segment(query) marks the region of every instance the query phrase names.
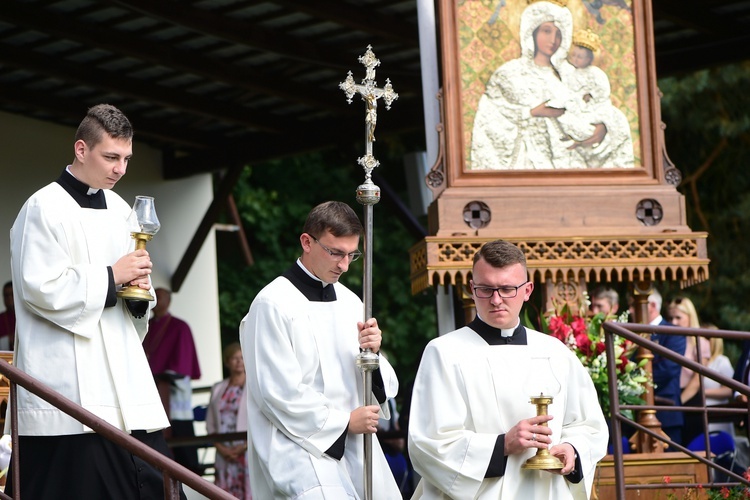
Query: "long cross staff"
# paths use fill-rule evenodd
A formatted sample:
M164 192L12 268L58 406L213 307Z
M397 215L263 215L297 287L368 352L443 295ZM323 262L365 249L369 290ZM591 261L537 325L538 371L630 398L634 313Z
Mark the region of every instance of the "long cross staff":
M372 51L372 47L368 45L366 53L358 61L366 67L366 75L361 84L356 84L350 70L345 81L338 85L344 91L350 105L355 94L359 94L366 105L365 126L366 132L365 137L366 151L365 156L359 158L358 162L365 170L365 182L356 189L356 200L364 206L365 256L363 287L364 322L372 317L372 266L373 244L373 206L380 201L380 188L373 183L371 178L373 169L380 165L372 154L374 135L377 119L377 101L382 98L386 105L386 109L390 109L391 103L399 97L394 91L388 78L383 88L378 88L375 79L375 68L381 64ZM363 375L364 397L364 406L373 405L372 384L372 372L379 368L379 357L369 349L365 349L358 355L356 362ZM364 434L364 500L372 500L372 434Z

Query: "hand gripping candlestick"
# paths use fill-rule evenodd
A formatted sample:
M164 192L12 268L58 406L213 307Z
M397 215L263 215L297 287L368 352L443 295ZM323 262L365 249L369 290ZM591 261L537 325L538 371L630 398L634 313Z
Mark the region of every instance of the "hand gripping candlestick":
M549 357L532 357L530 365L530 371L524 386L524 390L531 394L530 403L536 406L536 416L547 415L549 406L560 391L561 386L552 369ZM563 468L563 463L556 457L550 454L548 448L539 448L534 456L525 461L521 468L535 470L557 470ZM546 422L538 426L547 426Z
M377 119L377 102L381 97L386 105L386 109L390 109L391 103L399 97L394 91L388 78L383 89L377 88L375 78L375 69L380 63L368 45L366 53L358 59L366 67L366 75L361 84L356 84L350 70L346 80L338 85L345 93L350 105L355 94L359 94L366 105L365 125L366 133L365 138L366 154L357 161L365 170L365 182L356 189L356 200L364 206L365 233L363 294L364 312L364 322L372 317L372 295L373 205L380 201L380 189L371 181L372 172L379 164L372 154L374 135ZM358 355L356 362L363 374L364 398L364 406L372 405L372 372L379 367L379 357L368 348ZM365 500L372 500L372 434L364 434L364 484Z
M137 225L139 230L131 232L131 236L136 242L135 250L145 249L146 245L161 227L155 211L153 197L145 196L136 196L129 222L133 225ZM136 285L130 285L117 292L117 296L124 299L142 301L153 301L154 298L149 291Z

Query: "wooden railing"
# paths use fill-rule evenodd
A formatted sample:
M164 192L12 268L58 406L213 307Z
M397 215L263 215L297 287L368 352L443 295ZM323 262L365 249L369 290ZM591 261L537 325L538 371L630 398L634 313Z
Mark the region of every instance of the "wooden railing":
M4 361L0 361L0 374L10 382L11 433L13 451L12 458L12 477L7 479L13 482L13 500L21 500L19 455L23 450L19 448L17 418L16 389L19 385L58 408L112 442L120 446L162 471L164 479L164 498L170 500L179 500L179 482L189 487L210 499L225 500L237 500L233 496L179 464L105 421L41 383L24 372ZM0 492L0 499L11 500L10 496Z
M746 422L750 409L750 387L731 378L726 377L700 363L700 351L696 362L650 340L650 334L655 333L667 335L718 337L728 340L750 340L750 332L744 332L710 329L682 328L674 326L655 326L636 323L626 323L604 322L611 415L611 437L612 441L617 500L626 500L625 492L629 489L633 490L697 488L699 485L690 483L650 484L639 484L627 485L625 480L621 423L625 422L631 427L686 454L713 469L723 473L735 481L720 483L712 482L701 484L702 488L743 485L750 486L750 481L710 460L711 452L708 431L709 414L720 414L725 417L730 416L743 417ZM700 390L703 406L699 407L652 405L621 405L618 398L616 368L613 335L627 339L644 348L706 377L714 380L738 393L748 397L748 406L742 407L728 405L721 407L706 406L703 381L701 381ZM692 412L699 412L703 414L705 444L705 456L694 452L624 415L623 410L641 411L646 410Z

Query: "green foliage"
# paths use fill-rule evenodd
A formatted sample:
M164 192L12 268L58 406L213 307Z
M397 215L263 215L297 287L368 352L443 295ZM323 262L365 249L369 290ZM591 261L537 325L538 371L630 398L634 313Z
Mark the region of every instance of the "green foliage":
M220 303L223 343L237 340L238 326L258 291L292 264L300 254L299 238L305 218L312 207L326 200L338 200L348 203L362 218L363 208L355 199L355 188L364 181L363 169L354 161L341 159L332 153L316 153L307 156L275 161L265 164L246 168L234 191L234 195L256 264L249 267L237 256L220 249L219 270ZM388 205L382 201L373 208L374 225L373 244L373 312L383 333L383 349L396 368L403 387L413 378L423 347L436 333L434 293L429 292L412 297L408 249L417 241L401 225L397 216L389 211ZM364 258L351 265L341 282L362 297ZM397 170L393 175L400 173L400 159L392 168Z
M678 189L685 194L689 226L694 230L709 232L708 249L710 260L710 280L682 292L674 288L663 295L667 298L683 292L695 302L702 320L713 323L723 329L750 331L750 310L746 301L750 293L750 253L745 251L745 236L750 230L750 170L746 167L750 162L750 94L746 91L750 83L750 63L743 63L703 71L690 75L661 80L658 85L663 94L662 105L663 120L667 126L665 131L667 150L676 167L681 170L684 180Z

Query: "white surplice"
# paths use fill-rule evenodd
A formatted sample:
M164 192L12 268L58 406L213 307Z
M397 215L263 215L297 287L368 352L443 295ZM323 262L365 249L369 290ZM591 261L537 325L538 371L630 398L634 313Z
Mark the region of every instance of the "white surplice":
M431 341L425 349L414 385L409 428L409 454L415 469L423 477L417 499L524 499L587 500L590 496L596 463L606 454L608 432L593 383L578 359L558 339L526 328L528 345L490 345L468 326ZM543 471L522 470L521 465L536 452L532 448L522 454L508 456L504 477L484 478L498 437L506 433L521 420L536 416L535 406L529 403L531 386L530 367L535 365L532 358L549 357L551 368L561 388L547 412L555 417L548 423L552 433L552 445L567 441L575 448L581 460L584 478L579 484L572 484L563 477Z
M133 229L127 221L132 208L113 191L104 190L108 209L81 208L59 183L52 183L32 195L19 212L11 230L11 258L17 320L14 365L121 430L158 430L169 425L141 344L147 330L148 313L138 320L129 313L121 298L114 307L104 307L109 284L107 267L134 249L134 241L130 235ZM44 436L78 434L91 430L38 397L19 387L18 396L19 434Z
M239 329L247 375L248 426L250 482L254 497L266 499L322 499L335 500L363 498L363 435L347 434L344 454L340 462L325 453L347 429L351 411L363 404L362 375L355 361L359 348L357 322L362 320L363 304L356 295L339 283L334 284L337 300L330 302L309 301L287 278L279 277L263 289L254 300ZM373 499L396 500L402 498L377 439L373 435ZM387 398L393 398L399 389L395 373L386 358L380 357L380 368ZM381 415L389 419L387 404L381 404Z

